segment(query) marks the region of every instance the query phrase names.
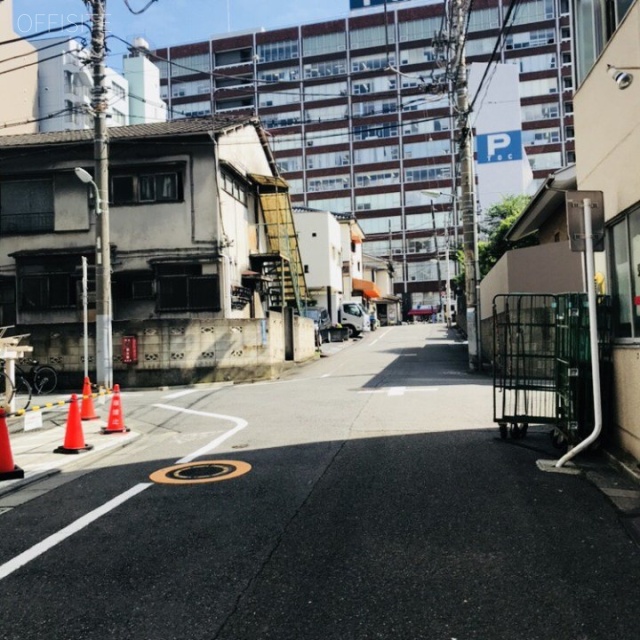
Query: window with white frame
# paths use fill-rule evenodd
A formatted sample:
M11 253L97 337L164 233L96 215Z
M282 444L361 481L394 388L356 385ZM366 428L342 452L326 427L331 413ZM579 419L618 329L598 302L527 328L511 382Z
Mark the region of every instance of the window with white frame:
M413 262L407 263L407 273L409 281L433 281L438 280L438 266L436 262L432 260L427 261Z
M547 94L558 94L558 77L552 77L550 78L545 78L520 82L520 98L541 96Z
M360 195L355 197L355 207L357 211L384 209L399 208L401 203L400 194L399 192L393 192L389 193Z
M357 173L355 177L357 187L368 187L388 185L394 185L399 183L399 170L376 171L363 173Z
M200 72L209 72L211 68L209 54L204 53L175 58L171 59L172 71L171 75L174 77L185 75L189 75Z
M314 36L305 37L303 40L303 56L309 56L320 55L339 52L346 50L346 36L345 32L333 32L335 33L322 34Z
M384 25L352 30L350 33L350 46L352 50L357 49L391 44L395 42L395 36L394 25L390 24L386 29Z
M339 82L324 84L306 84L304 88L304 101L325 100L333 98L338 98L347 96L347 81Z
M300 91L293 87L292 88L279 92L261 93L258 95L259 107L264 107L281 106L291 104L298 104L300 101Z
M556 102L552 104L540 104L523 106L521 110L523 123L532 121L559 118L559 106Z
M545 54L541 54L529 56L525 56L509 59L508 63L518 64L520 73L527 73L541 71L545 71L557 68L557 55L554 53L547 53Z
M556 43L556 34L554 29L545 29L541 30L512 34L508 35L506 39L506 50L517 49L522 49L548 45Z
M398 128L397 123L385 123L373 125L361 125L353 127L353 134L354 140L362 140L395 137L398 135Z
M390 53L389 55L375 54L363 56L356 56L351 58L351 71L355 73L356 72L385 69L391 66L395 66L395 53Z
M354 162L356 165L372 163L386 162L400 159L399 158L399 145L387 145L385 146L379 146L371 148L354 149Z
M440 33L442 22L442 17L431 17L422 19L404 22L400 22L398 26L400 42L432 39L436 33Z
M526 146L556 143L561 141L560 128L558 127L551 127L553 128L524 130L522 132L522 143Z
M335 198L328 198L314 199L308 198L308 207L324 211L337 212L335 213L347 212L351 211L351 197L337 197Z
M402 240L392 240L391 243L387 240L373 241L365 240L364 249L367 254L377 256L387 256L392 255L395 253L402 253ZM368 234L375 232L367 231L364 232ZM363 221L359 220L361 227Z
M277 164L280 171L287 173L288 172L302 171L302 156L289 156L287 157L277 157Z
M344 120L348 112L348 106L344 104L340 105L337 105L305 110L305 120L307 123L320 122L331 120L336 120L340 119Z
M465 48L467 56L477 56L491 54L495 46L495 37L486 37L488 38L472 39L467 40L466 46Z
M278 131L275 131L270 139L271 143L270 145L276 154L291 149L300 149L303 145L301 133L278 135Z
M352 113L354 117L365 117L393 113L397 112L397 103L395 99L390 99L386 100L382 100L363 102L354 102L352 105Z
M305 144L306 148L339 144L348 143L350 137L348 128L335 129L318 131L306 131Z
M263 116L260 118L264 128L269 130L274 128L294 126L301 123L302 119L299 110L288 112L282 112L273 115Z
M562 166L562 156L561 152L548 152L550 153L545 153L533 155L529 155L528 157L530 165L533 170L552 169Z
M210 81L208 80L200 80L188 82L173 82L171 86L171 94L172 98L194 95L210 94L211 88Z
M339 190L349 188L351 183L350 177L347 173L342 175L332 176L324 176L316 178L309 177L307 181L307 189L309 192L328 191Z
M258 82L263 84L292 81L298 81L300 78L300 72L299 67L295 66L275 69L267 69L269 70L262 69L258 70L257 77Z
M529 2L520 2L517 9L514 13L512 24L519 25L530 23L535 23L555 18L555 9L553 0L534 0Z
M299 42L296 40L288 40L277 42L267 43L258 45L257 50L260 62L270 62L284 60L297 59L299 56Z
M405 169L405 181L409 183L443 179L451 177L451 168L450 164L439 164L441 165L436 165Z
M471 32L481 31L498 28L500 25L500 17L499 10L496 6L495 8L490 8L471 11L468 24L468 32L473 33Z
M361 218L357 221L366 235L373 234L380 234L392 232L400 232L402 229L400 216L380 216L382 217Z
M449 138L445 139L430 140L421 142L409 143L405 143L403 146L403 158L407 159L414 158L426 158L434 156L450 155L451 151L451 142Z
M306 159L306 169L320 169L347 166L350 164L350 155L348 151L339 151L337 152L314 154L307 154Z
M305 64L303 70L305 79L330 77L333 76L346 74L346 59L340 59L342 60L326 61L309 64Z
M400 51L400 64L403 65L422 64L426 62L432 62L436 60L436 55L433 47L417 47L419 48L404 49Z

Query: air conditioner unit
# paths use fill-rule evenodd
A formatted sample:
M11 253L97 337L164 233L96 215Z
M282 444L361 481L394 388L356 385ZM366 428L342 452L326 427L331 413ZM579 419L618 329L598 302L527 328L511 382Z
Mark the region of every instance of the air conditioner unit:
M306 145L310 147L311 146L313 146L314 142L313 140L307 140L306 143Z

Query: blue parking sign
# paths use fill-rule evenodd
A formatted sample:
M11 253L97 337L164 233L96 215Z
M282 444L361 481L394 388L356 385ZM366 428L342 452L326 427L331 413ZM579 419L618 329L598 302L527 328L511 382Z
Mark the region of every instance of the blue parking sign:
M523 156L522 149L522 133L520 130L477 135L477 159L478 163L506 162L511 161L521 160Z

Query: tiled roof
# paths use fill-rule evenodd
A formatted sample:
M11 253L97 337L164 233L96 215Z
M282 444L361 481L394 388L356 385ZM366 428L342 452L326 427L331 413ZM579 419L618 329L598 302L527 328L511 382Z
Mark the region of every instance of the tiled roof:
M181 119L168 122L144 124L108 128L108 136L110 140L129 139L175 136L210 132L220 132L233 127L257 122L257 119L251 116L216 116L205 118ZM0 148L12 148L39 145L37 146L85 142L92 142L94 134L93 129L68 131L0 136Z

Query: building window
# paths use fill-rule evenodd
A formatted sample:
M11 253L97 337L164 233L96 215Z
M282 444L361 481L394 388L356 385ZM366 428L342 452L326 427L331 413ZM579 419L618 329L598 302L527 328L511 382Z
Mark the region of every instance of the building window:
M114 173L111 177L110 202L113 206L119 206L135 204L144 204L183 201L182 173L177 171L169 171L165 172L149 170L140 170L134 173L118 174Z
M51 179L13 180L0 181L0 234L38 233L54 232L54 195L52 178Z
M258 46L258 55L261 62L270 62L274 61L294 59L299 57L299 44L297 40L286 41L262 44Z
M245 205L247 204L247 187L242 181L227 171L222 171L222 187L224 191Z
M69 258L43 259L38 264L18 263L18 295L20 311L27 312L32 311L36 312L57 309L76 308L78 300L78 284L81 278L80 269L81 260L79 256Z
M220 294L218 274L202 275L202 265L176 264L167 264L165 265L157 265L156 270L158 293L156 307L157 311L221 311Z
M611 263L611 291L613 299L614 317L614 335L619 338L638 338L640 334L640 306L635 303L640 292L640 270L638 266L640 262L640 209L636 209L609 230L608 236L609 242L609 255Z

